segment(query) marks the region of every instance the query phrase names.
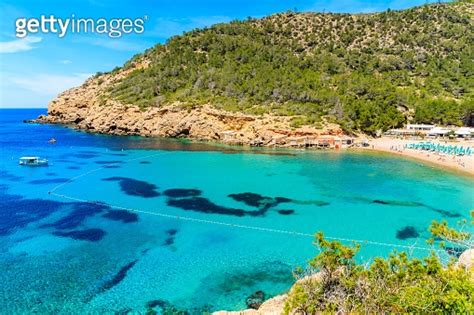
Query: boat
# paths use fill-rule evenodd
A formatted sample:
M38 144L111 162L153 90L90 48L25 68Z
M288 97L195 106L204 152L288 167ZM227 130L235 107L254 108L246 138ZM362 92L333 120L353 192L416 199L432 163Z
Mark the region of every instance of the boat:
M58 141L54 138L50 138L52 139L48 140L48 143L53 144L54 144Z
M19 164L25 166L44 166L48 165L48 161L47 159L43 159L39 157L21 157L19 160Z

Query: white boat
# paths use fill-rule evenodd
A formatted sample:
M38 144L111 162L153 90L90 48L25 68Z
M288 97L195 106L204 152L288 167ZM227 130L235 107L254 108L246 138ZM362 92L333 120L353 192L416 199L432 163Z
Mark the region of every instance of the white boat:
M19 159L19 163L20 165L29 166L43 166L48 165L48 161L47 159L43 159L39 157L22 157Z

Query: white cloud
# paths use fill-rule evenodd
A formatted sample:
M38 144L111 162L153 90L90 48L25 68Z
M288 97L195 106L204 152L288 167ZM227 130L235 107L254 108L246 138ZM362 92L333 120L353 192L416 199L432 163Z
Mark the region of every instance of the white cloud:
M42 41L41 37L30 36L22 39L17 39L10 41L8 41L0 42L0 53L14 53L23 51L27 51L36 48L33 44L38 43Z
M93 74L77 73L70 75L66 75L48 74L44 73L40 74L30 75L22 77L10 76L10 84L41 95L46 95L52 97L70 88L81 85L86 79Z
M66 65L73 63L71 62L73 61L66 59L62 59L64 60L59 60L59 63Z

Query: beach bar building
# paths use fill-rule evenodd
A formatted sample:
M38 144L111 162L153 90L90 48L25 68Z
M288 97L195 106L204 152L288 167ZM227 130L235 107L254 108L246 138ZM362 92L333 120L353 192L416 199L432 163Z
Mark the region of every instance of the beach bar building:
M474 128L464 127L462 127L455 131L455 135L459 138L461 138L470 139L474 137Z
M439 127L435 127L428 132L428 136L431 137L443 137L449 134L452 130L448 128Z
M429 131L436 127L435 125L423 124L407 124L406 128L407 130L418 131Z
M406 128L400 129L391 129L384 133L385 136L391 136L407 138L417 138L424 137L435 138L456 137L462 139L470 139L474 138L474 128L466 127L462 127L446 126L448 127L430 125L418 124L408 124Z
M425 133L418 130L412 129L391 129L384 133L385 136L407 137L411 136L411 137L415 136L419 136L421 134Z
M285 143L289 147L311 148L328 149L333 149L346 148L354 144L353 138L347 136L325 135L314 135L310 136L306 136L278 138L272 140L274 144L278 144Z

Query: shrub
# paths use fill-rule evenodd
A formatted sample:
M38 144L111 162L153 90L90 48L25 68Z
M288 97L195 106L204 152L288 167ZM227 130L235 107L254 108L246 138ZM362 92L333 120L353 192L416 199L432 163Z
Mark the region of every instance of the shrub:
M319 281L301 281L294 286L290 292L285 307L285 313L324 313L329 312L382 314L389 313L470 314L474 312L474 288L473 269L469 270L456 266L452 260L447 266L443 266L435 252L423 259L411 258L404 252L394 252L387 258L376 258L367 268L357 264L354 258L359 248L358 245L346 246L336 241L329 241L325 239L322 233L316 233L316 244L322 252L310 261L310 266L319 271ZM445 223L434 222L430 228L434 236L455 243L472 248L472 235L466 232L460 232L450 227Z

